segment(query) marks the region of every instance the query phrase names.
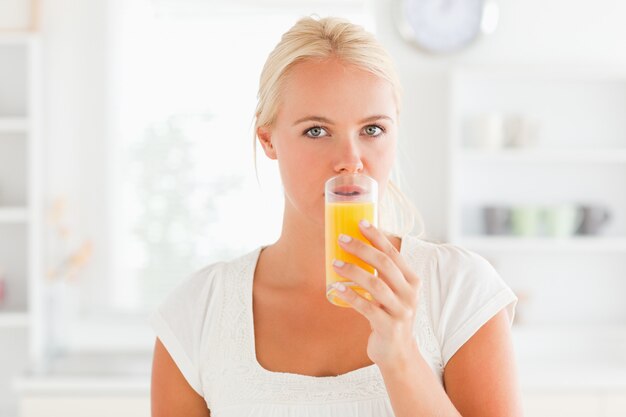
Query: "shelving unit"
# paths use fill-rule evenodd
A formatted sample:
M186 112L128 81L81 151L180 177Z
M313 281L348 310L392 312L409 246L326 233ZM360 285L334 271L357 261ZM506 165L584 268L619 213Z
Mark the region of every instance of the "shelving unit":
M556 249L622 251L626 235L626 139L626 68L545 68L516 65L514 67L464 68L453 71L450 76L449 209L448 216L449 240L479 246L491 250L511 250L528 249L536 245L549 250ZM486 235L479 210L486 205L499 205L582 203L586 201L609 206L615 217L605 232L598 236L573 236L570 241L543 239L504 239ZM503 120L512 115L531 116L540 122L540 128L537 143L529 147L496 146L489 149L468 146L468 121L482 114L496 114Z
M450 73L449 144L448 239L482 254L507 275L503 277L515 288L541 296L549 283L559 278L552 275L541 276L542 265L553 273L558 270L557 263L566 259L582 271L600 269L608 273L593 278L594 285L624 285L614 290L626 292L626 199L626 91L626 68L554 67L540 67L517 64L513 66L460 68ZM528 236L508 234L488 235L483 210L485 206L544 208L561 204L576 205L588 204L605 207L611 211L612 219L594 235L572 235L552 238L541 232ZM506 120L513 116L525 117L538 123L538 130L527 146L513 146L507 141ZM626 309L614 303L610 307L613 316L626 323ZM534 303L535 317L550 317L550 306ZM577 275L575 270L570 278L573 286L589 281L589 276ZM481 130L471 130L471 123L485 116ZM587 317L602 320L596 311L587 311ZM534 272L532 277L524 276L521 270ZM491 140L481 140L480 131L485 136L491 135ZM580 312L572 312L573 318Z
M450 73L448 165L448 241L477 252L489 260L520 298L513 333L521 367L526 413L532 417L560 414L610 417L626 414L626 309L623 299L626 289L626 120L626 68L533 67L518 64L514 66L459 68ZM527 207L540 210L564 204L569 206L586 204L607 207L613 216L596 234L565 234L558 237L549 236L545 228L529 234L488 230L483 209L488 206L504 208ZM535 137L522 146L512 141L506 123L513 115L540 123ZM543 385L529 385L528 381L546 381Z
M0 269L4 282L5 292L4 299L0 304L0 344L2 351L0 362L0 416L18 416L17 401L13 386L15 378L24 372L36 359L38 331L34 319L37 307L33 301L37 288L35 284L40 277L41 191L39 170L41 166L40 111L41 98L40 77L40 37L34 33L0 33Z

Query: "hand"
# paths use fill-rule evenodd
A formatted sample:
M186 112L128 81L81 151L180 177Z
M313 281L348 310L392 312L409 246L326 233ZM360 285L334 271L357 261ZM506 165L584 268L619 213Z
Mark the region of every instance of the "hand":
M370 322L372 331L368 341L367 352L370 359L380 367L397 367L406 361L410 361L417 350L417 343L413 336L413 325L417 310L420 279L385 235L373 225L361 222L359 226L361 233L373 246L368 245L358 239L353 238L348 242L339 241L340 246L346 251L356 256L377 270L378 277L351 263L345 263L341 266L334 265L334 270L340 275L359 285L371 294L375 301L370 301L362 297L353 290L339 283L335 284L336 294L350 305ZM342 285L346 291L341 291Z

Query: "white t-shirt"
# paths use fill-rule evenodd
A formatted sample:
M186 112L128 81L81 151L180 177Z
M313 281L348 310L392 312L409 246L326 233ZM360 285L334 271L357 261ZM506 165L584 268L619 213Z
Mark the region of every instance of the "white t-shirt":
M288 417L301 416L382 417L394 415L380 370L375 364L336 376L319 377L265 370L256 360L252 304L253 277L262 246L253 251L231 261L214 263L193 274L174 290L151 317L152 327L192 388L204 398L213 417L257 416ZM507 309L512 324L517 297L488 262L477 254L454 245L431 243L412 236L404 236L400 252L422 280L414 329L414 334L422 355L443 385L443 370L450 358L478 329L503 308Z

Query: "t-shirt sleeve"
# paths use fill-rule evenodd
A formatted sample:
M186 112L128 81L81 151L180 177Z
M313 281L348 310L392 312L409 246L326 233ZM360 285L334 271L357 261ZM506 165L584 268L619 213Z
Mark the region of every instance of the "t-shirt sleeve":
M503 309L507 310L511 325L513 321L518 298L490 263L483 257L473 252L451 244L440 244L437 249L437 269L431 284L431 310L434 330L441 346L443 366L445 367L450 358L490 319Z
M198 394L203 396L202 381L200 375L200 351L203 325L205 320L206 306L214 272L213 267L207 267L189 276L173 290L151 315L149 321L157 336L168 352L184 377L189 384Z

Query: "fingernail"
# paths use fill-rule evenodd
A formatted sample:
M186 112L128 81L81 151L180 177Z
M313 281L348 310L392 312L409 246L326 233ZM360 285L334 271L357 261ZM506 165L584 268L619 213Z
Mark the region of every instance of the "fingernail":
M349 243L352 239L351 237L340 233L339 240L345 243Z
M346 290L346 286L343 284L339 282L336 282L334 285L334 286L337 290L341 292L345 292Z
M340 268L344 266L345 264L345 262L340 260L335 259L333 262L333 263L335 266Z
M364 219L363 218L360 222L360 225L365 228L369 228L370 226L370 224L368 220Z

